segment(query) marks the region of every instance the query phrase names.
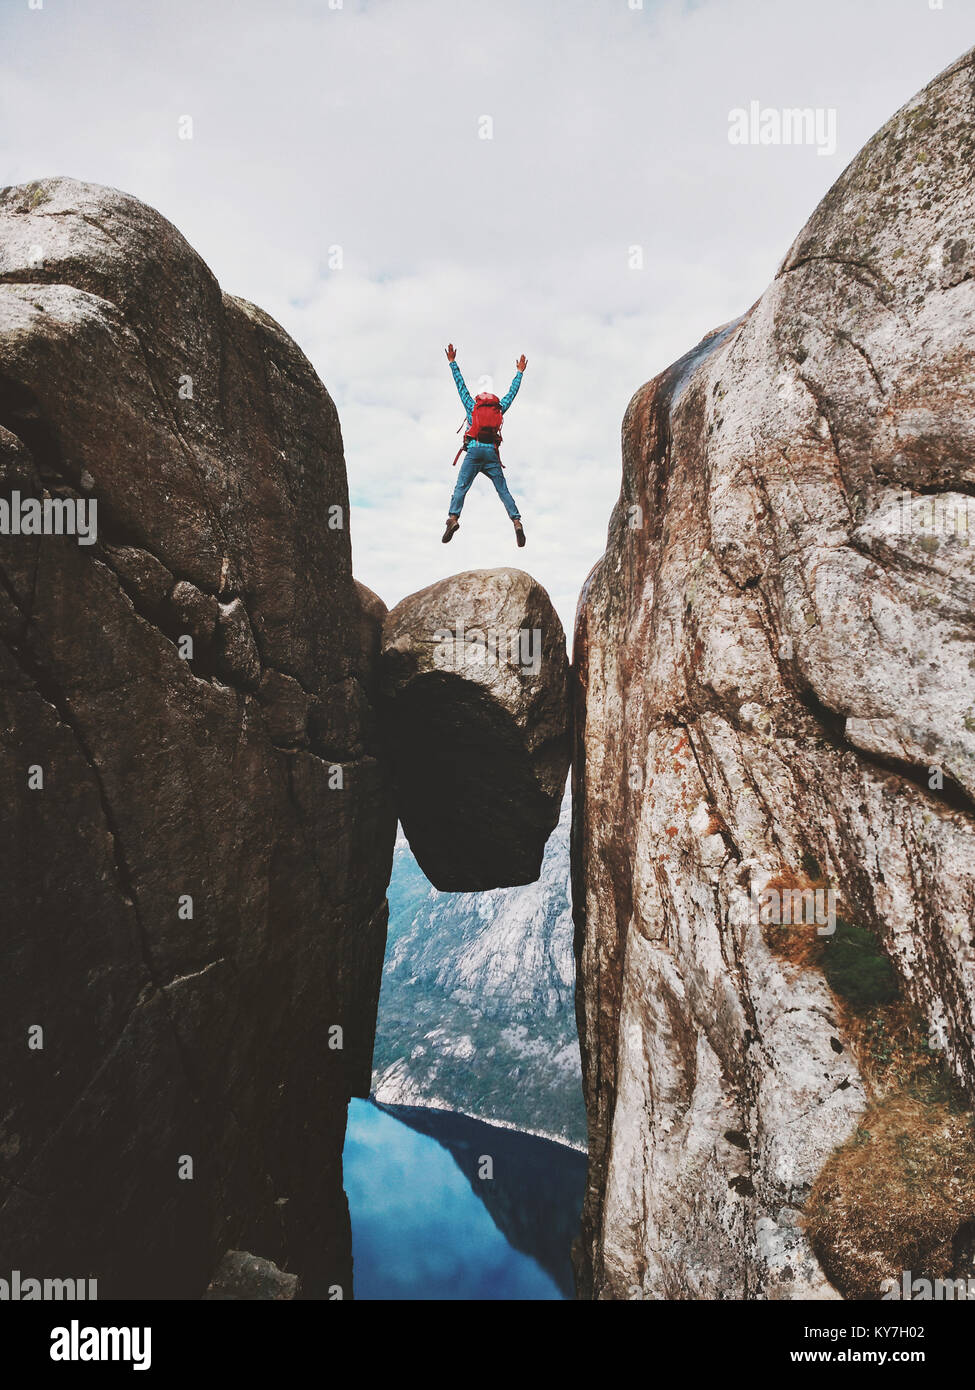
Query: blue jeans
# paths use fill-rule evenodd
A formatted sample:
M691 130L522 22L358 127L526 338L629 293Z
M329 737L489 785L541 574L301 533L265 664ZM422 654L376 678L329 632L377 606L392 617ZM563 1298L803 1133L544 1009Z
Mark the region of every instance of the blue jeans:
M490 478L511 520L521 519L518 507L508 489L504 478L497 448L489 444L473 443L468 448L461 463L458 477L449 506L449 514L456 516L460 515L468 490L478 473L483 472Z

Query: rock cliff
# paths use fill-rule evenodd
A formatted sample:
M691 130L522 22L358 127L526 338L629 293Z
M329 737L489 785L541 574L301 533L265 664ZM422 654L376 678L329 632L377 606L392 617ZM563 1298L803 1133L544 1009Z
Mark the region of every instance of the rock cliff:
M969 524L975 516L975 61L969 53L899 112L858 156L817 209L759 302L637 393L623 420L623 486L602 558L580 597L575 648L574 890L580 987L578 1002L592 1163L580 1273L583 1294L603 1298L877 1297L886 1277L952 1271L975 1207L971 1103L975 1088L975 556Z
M50 1275L97 1277L100 1296L199 1296L226 1249L253 1250L301 1275L306 1292L351 1283L347 1209L340 1181L347 1097L368 1092L395 819L376 745L372 702L382 605L357 591L351 573L347 490L339 422L329 395L296 345L262 310L222 292L208 268L167 221L129 196L64 178L0 192L0 498L97 503L97 538L90 545L69 534L0 535L0 876L5 908L0 1007L5 1023L0 1083L0 1248L9 1267Z

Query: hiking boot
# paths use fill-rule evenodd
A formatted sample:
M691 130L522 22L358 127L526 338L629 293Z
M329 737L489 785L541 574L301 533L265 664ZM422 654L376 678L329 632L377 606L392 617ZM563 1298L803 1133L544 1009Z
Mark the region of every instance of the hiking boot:
M513 521L518 547L520 548L526 546L526 538L522 523L519 518Z
M446 528L442 537L442 543L449 543L460 524L458 518L453 515L449 515L447 519Z

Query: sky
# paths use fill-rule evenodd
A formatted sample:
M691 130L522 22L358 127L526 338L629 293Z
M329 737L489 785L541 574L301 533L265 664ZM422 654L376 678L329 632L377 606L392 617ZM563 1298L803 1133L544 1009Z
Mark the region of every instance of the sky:
M322 377L340 412L349 478L354 571L389 604L458 570L509 565L526 569L547 588L568 631L584 577L601 554L620 483L620 424L631 395L716 326L736 317L757 300L819 200L875 129L975 41L974 0L473 0L0 0L0 183L13 184L59 174L121 188L162 211L204 257L226 290L258 303L292 334ZM507 419L502 457L529 536L523 551L487 478L476 480L449 551L441 543L462 414L443 351L450 340L472 390L507 390L520 352L529 358L522 390ZM731 144L730 113L756 102L760 109L806 107L835 112L835 151L822 154L815 145Z

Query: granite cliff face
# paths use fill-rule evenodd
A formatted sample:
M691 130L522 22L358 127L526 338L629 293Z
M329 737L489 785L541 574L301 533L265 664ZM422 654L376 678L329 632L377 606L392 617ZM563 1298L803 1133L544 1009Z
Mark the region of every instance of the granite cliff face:
M130 196L56 178L0 193L0 495L97 502L97 540L89 546L68 535L0 535L0 880L5 904L0 1009L6 1022L0 1078L0 1249L8 1269L97 1278L100 1296L199 1296L226 1249L253 1250L301 1275L306 1293L350 1283L348 1221L340 1174L347 1099L368 1092L395 817L376 745L372 703L382 606L357 592L351 573L347 489L339 424L331 398L298 348L264 312L222 293L210 271L170 224Z
M417 861L438 890L472 892L531 883L538 878L546 841L558 820L570 758L568 668L563 629L544 589L525 572L508 568L465 572L441 581L400 601L385 618L381 661L384 725L400 821Z
M583 1294L603 1298L878 1297L884 1277L955 1269L975 1207L971 1103L975 1088L975 547L975 67L970 53L897 114L844 173L801 233L769 289L743 319L718 331L634 396L623 423L623 487L605 552L583 589L577 623L574 878L581 1032L592 1163L580 1275ZM915 1147L922 1204L902 1168Z

